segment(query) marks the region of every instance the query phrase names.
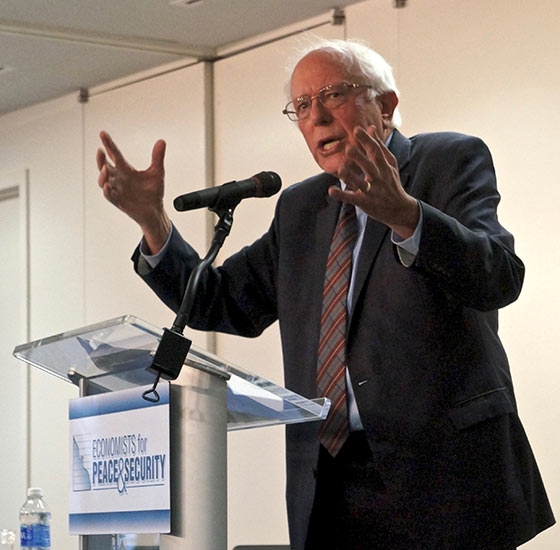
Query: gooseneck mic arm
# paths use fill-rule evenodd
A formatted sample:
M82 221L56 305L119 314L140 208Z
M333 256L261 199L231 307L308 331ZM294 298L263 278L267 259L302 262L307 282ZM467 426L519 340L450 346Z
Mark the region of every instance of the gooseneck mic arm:
M162 337L154 356L152 364L149 369L157 375L153 387L142 394L144 399L153 402L159 402L159 395L156 388L161 376L168 380L174 380L178 377L190 348L192 342L182 334L190 316L202 274L210 267L230 232L233 222L233 212L235 208L243 198L254 196L269 196L275 193L280 189L281 183L280 177L273 172L263 172L248 180L225 184L217 189L226 189L225 193L210 195L213 204L203 204L218 215L219 219L214 229L214 236L208 253L192 271L187 284L180 307L171 329L164 328ZM234 183L242 183L241 192L237 186L233 192L229 186ZM264 188L264 194L256 194L252 192L256 189ZM260 175L264 182L263 186L260 181L254 182ZM182 200L192 194L188 194L177 198ZM205 195L203 202L208 202L209 195ZM252 194L247 194L248 185ZM192 208L181 208L187 210Z
M233 221L233 208L228 208L218 213L219 219L214 230L214 237L210 248L207 254L191 273L183 297L181 305L171 329L164 328L162 336L149 370L155 373L156 377L152 388L146 391L142 395L145 400L153 402L159 402L159 395L156 388L161 377L168 380L175 380L180 373L192 342L184 336L183 332L189 318L200 281L202 273L212 264L231 229Z
M229 208L219 213L219 220L214 229L214 236L209 250L207 254L196 267L190 275L180 308L177 315L171 330L182 333L189 318L200 281L201 276L206 269L212 264L230 232L233 222L233 208Z

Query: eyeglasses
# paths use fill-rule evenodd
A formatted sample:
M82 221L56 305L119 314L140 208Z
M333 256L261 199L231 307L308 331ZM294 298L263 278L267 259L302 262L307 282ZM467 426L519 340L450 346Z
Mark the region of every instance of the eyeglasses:
M311 97L307 95L301 96L288 103L282 111L291 121L303 120L309 117L313 100L318 99L321 104L329 109L334 109L342 105L347 102L352 91L359 88L373 89L373 86L364 84L350 83L341 83L333 84L326 86L319 90L317 94Z

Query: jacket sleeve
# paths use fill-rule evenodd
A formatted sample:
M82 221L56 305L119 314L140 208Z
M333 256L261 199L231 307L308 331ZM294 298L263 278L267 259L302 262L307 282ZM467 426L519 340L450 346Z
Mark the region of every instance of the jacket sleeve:
M440 287L465 306L484 311L494 310L513 302L520 293L524 276L524 265L514 252L514 240L512 235L499 224L497 216L497 208L500 198L496 185L495 173L490 153L485 144L478 138L462 136L455 139L451 138L439 155L447 160L444 170L434 170L429 155L419 168L428 178L429 184L425 189L421 189L419 199L423 214L422 234L415 267L437 282ZM436 162L442 162L440 157Z
M203 273L188 323L191 328L202 330L212 330L251 337L260 335L262 331L277 319L276 304L274 245L275 233L273 226L268 232L250 246L246 247L226 260L221 267L211 267ZM177 313L190 275L200 261L199 255L181 236L178 229L174 228L168 249L158 265L153 270L142 264L142 260L138 247L132 257L135 270L166 305Z

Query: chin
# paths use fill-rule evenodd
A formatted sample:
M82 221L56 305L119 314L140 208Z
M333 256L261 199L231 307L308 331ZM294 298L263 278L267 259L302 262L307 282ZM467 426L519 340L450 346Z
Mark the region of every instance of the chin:
M322 161L317 163L323 171L338 178L340 171L343 167L343 163L334 159L330 159L327 161Z

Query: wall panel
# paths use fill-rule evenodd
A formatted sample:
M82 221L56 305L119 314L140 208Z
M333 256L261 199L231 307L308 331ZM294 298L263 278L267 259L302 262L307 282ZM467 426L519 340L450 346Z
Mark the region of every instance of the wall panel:
M197 250L204 252L206 236L204 211L174 214L172 200L176 195L197 189L205 186L204 72L201 64L91 97L85 108L85 267L85 305L87 323L93 322L130 313L161 326L171 326L175 316L149 289L133 271L130 257L142 235L137 224L105 200L97 183L98 173L95 160L96 151L101 145L98 135L101 130L109 132L130 164L140 170L147 168L151 161L152 145L161 138L167 141L165 162L166 176L165 203L170 215L179 229ZM206 348L206 334L187 334L202 346Z
M518 1L498 0L490 3L480 0L411 0L404 9L396 10L385 0L372 0L348 9L348 36L362 38L385 55L396 70L397 84L400 89L404 133L408 135L429 131L452 130L481 136L492 151L502 197L499 213L501 221L516 237L516 248L527 269L524 288L518 301L501 312L501 336L509 356L520 412L538 461L554 508L560 507L560 473L556 464L560 446L555 420L560 418L560 407L557 397L560 387L560 376L556 367L560 349L556 332L556 312L560 304L560 293L557 282L560 275L558 256L552 252L549 237L556 234L556 206L560 199L560 182L554 166L560 113L556 107L560 76L556 53L560 47L558 28L560 5L553 0L546 0L537 4ZM522 547L530 550L551 550L559 547L560 528L554 527Z
M0 234L2 238L2 247L0 251L0 304L2 304L2 314L0 318L0 379L2 383L2 422L0 422L0 460L2 475L2 489L4 495L17 495L23 502L28 478L28 443L27 439L28 425L28 368L11 356L14 344L25 340L27 332L27 208L26 175L25 170L9 173L0 173ZM0 525L17 531L18 521L18 510L13 499L1 498L0 503Z
M29 170L29 201L30 301L29 338L35 339L57 333L79 325L82 321L82 188L81 109L75 96L69 96L1 117L3 133L0 137L0 162L6 169L24 173ZM28 442L29 484L43 487L47 501L53 511L52 532L53 544L60 548L72 548L77 540L67 535L68 484L67 437L66 431L59 428L67 423L67 399L77 394L74 387L33 368L30 372L30 390L28 407L30 438ZM4 495L17 512L25 499L25 493ZM12 343L11 348L28 338L23 334L19 340Z

